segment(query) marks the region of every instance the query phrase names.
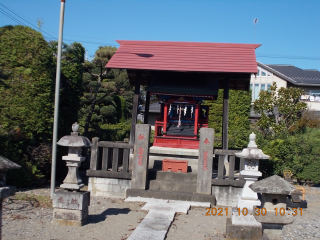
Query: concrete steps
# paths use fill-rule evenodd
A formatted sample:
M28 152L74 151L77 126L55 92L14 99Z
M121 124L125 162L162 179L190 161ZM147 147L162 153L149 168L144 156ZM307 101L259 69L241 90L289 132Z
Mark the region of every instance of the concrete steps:
M155 171L149 170L149 190L168 191L177 192L187 192L191 193L196 192L197 182L197 173L183 173L171 172Z
M212 206L216 206L216 200L214 195L200 194L196 193L178 192L165 191L151 190L132 189L127 189L126 196L127 197L138 197L153 198L171 200L191 201L196 202L210 202Z
M188 182L197 182L197 173L182 173L172 172L168 172L153 170L149 170L148 173L150 177L149 179L151 180L156 179L156 180L169 181Z
M193 172L186 173L166 172L160 171L162 170L149 169L148 174L148 179L147 190L139 189L127 189L126 193L126 197L138 197L153 198L171 200L191 201L196 202L209 202L213 205L216 205L216 199L214 195L200 194L196 193L197 185L197 173L191 173Z
M180 182L168 181L156 180L152 180L150 181L149 190L152 190L167 191L176 192L176 191L183 192L187 192L191 193L196 192L197 184L196 182Z

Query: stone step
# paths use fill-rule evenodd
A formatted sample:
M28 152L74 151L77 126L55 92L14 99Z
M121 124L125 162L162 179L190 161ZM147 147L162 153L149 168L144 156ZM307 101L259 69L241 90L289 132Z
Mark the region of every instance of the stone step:
M149 189L151 190L170 191L188 192L191 193L196 192L197 184L196 182L177 182L169 181L155 180L151 180L150 182Z
M149 170L148 175L149 173L149 179L152 180L156 179L157 180L165 181L184 182L197 182L197 173L190 173L192 172L185 173L171 172L157 171Z
M163 191L151 190L131 189L127 189L126 193L126 197L138 197L155 198L159 199L176 200L186 201L201 202L210 202L212 206L216 206L216 199L214 195L203 194L195 193L177 192Z

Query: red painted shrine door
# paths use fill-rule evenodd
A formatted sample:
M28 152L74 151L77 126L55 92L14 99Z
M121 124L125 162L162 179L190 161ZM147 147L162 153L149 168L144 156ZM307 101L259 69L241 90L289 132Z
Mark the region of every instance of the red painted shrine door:
M174 96L169 98L166 102L162 103L161 111L161 115L156 121L154 146L168 147L179 148L183 148L198 149L199 145L198 138L198 130L202 127L208 127L208 106L202 105L197 101L193 98L189 97L180 97Z

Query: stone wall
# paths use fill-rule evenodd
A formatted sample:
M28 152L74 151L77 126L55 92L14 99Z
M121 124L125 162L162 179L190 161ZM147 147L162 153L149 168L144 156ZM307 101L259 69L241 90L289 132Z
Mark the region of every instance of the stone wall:
M90 191L93 196L100 196L111 197L122 198L126 198L126 191L127 189L131 189L131 180L123 179L103 178L93 177L89 177L88 191Z
M216 199L216 204L218 205L225 206L229 206L236 207L238 199L241 195L242 187L226 186L212 186L212 195L215 195Z

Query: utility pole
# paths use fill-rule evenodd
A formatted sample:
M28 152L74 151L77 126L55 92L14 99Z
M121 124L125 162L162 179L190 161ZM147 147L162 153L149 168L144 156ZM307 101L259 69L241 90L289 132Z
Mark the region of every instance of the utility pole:
M59 35L58 42L57 65L56 75L55 94L55 98L54 119L53 131L52 148L52 158L51 179L51 198L53 198L53 195L55 191L56 171L56 163L57 141L58 124L59 108L59 99L60 87L61 65L62 46L63 32L64 19L65 1L67 0L59 0L61 1L60 12Z

